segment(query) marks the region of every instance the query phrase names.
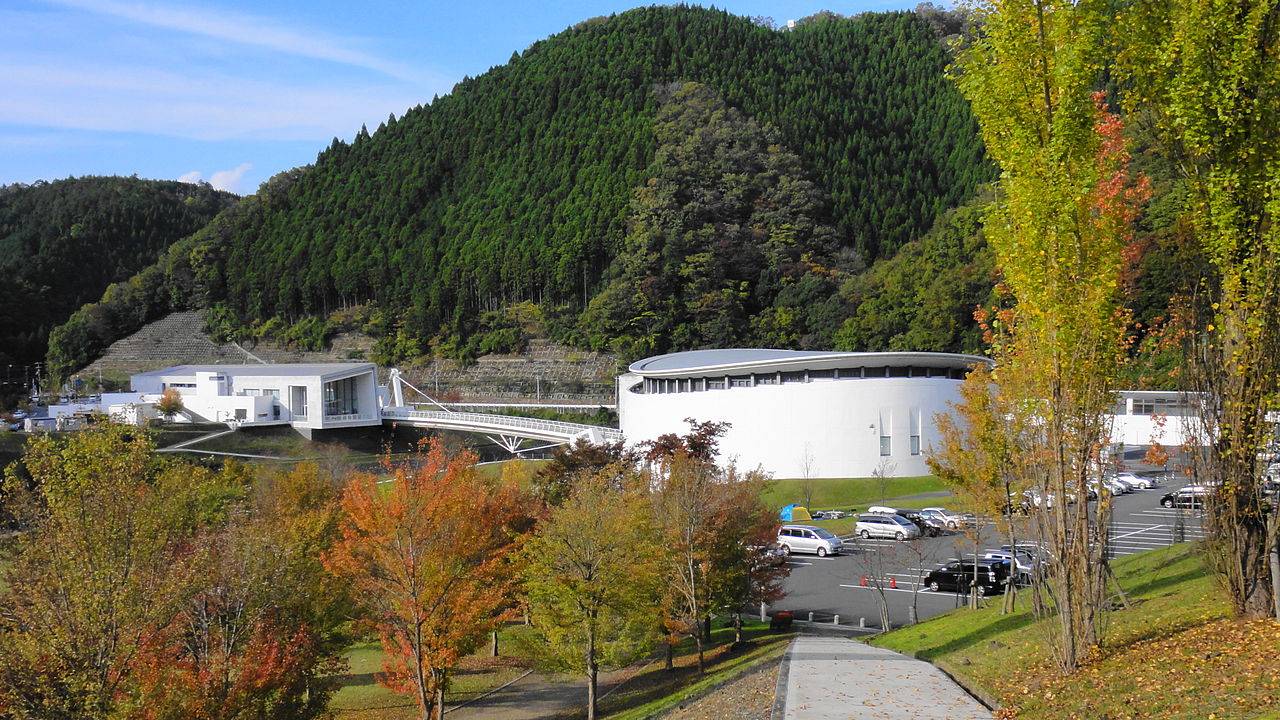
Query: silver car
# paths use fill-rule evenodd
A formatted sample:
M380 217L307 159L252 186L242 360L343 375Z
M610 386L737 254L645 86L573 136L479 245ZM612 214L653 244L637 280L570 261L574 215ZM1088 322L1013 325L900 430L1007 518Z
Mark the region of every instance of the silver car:
M862 538L867 539L874 537L902 540L919 538L921 534L920 529L915 524L903 517L895 514L879 513L865 513L859 516L855 530Z
M784 525L779 530L777 540L779 546L785 554L797 552L812 553L820 557L840 554L844 548L842 540L826 529L814 526L802 525Z

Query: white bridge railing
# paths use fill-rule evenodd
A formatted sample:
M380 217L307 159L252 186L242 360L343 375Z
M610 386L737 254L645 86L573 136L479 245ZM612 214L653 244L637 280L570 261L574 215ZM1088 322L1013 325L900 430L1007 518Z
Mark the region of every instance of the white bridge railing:
M612 442L621 440L623 436L619 430L600 426L524 417L481 413L456 412L440 410L422 410L406 407L389 407L381 409L384 421L399 421L441 429L449 429L483 433L491 433L554 442L568 442L581 437L596 442Z

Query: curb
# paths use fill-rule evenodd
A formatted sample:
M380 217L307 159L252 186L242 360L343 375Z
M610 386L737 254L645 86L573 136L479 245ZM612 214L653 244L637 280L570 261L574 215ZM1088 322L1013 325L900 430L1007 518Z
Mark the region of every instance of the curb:
M779 666L775 691L775 696L770 716L774 720L781 720L785 719L787 690L789 681L789 670L792 653L795 643L795 638L789 644L782 657Z

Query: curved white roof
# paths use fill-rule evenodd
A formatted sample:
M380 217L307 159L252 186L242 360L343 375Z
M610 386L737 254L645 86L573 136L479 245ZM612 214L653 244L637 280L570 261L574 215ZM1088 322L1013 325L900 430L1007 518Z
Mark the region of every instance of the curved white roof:
M711 349L689 351L656 356L640 360L629 366L629 372L645 377L660 378L669 377L711 376L739 372L765 372L811 370L868 366L905 366L965 369L977 363L992 363L990 359L978 356L948 353L916 352L864 352L806 351L771 349Z

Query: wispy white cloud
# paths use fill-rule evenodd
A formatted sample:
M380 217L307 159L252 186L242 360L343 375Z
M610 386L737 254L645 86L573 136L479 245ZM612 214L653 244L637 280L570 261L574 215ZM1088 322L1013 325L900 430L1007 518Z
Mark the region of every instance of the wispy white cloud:
M219 9L215 12L188 7L169 6L140 2L122 2L118 0L45 0L49 3L144 24L276 51L293 55L363 68L415 83L434 82L438 79L356 48L354 40L327 36L319 31L301 31L275 23L268 19Z
M199 171L190 171L176 178L177 181L186 183L195 184L199 183L202 178L202 173Z
M20 60L0 54L0 123L50 128L147 133L204 140L245 139L325 141L335 136L349 137L363 124L374 126L390 113L400 114L423 101L422 91L398 85L387 87L366 84L346 87L325 83L318 87L224 76L206 72L178 74L138 66L66 65L63 59L53 56Z

